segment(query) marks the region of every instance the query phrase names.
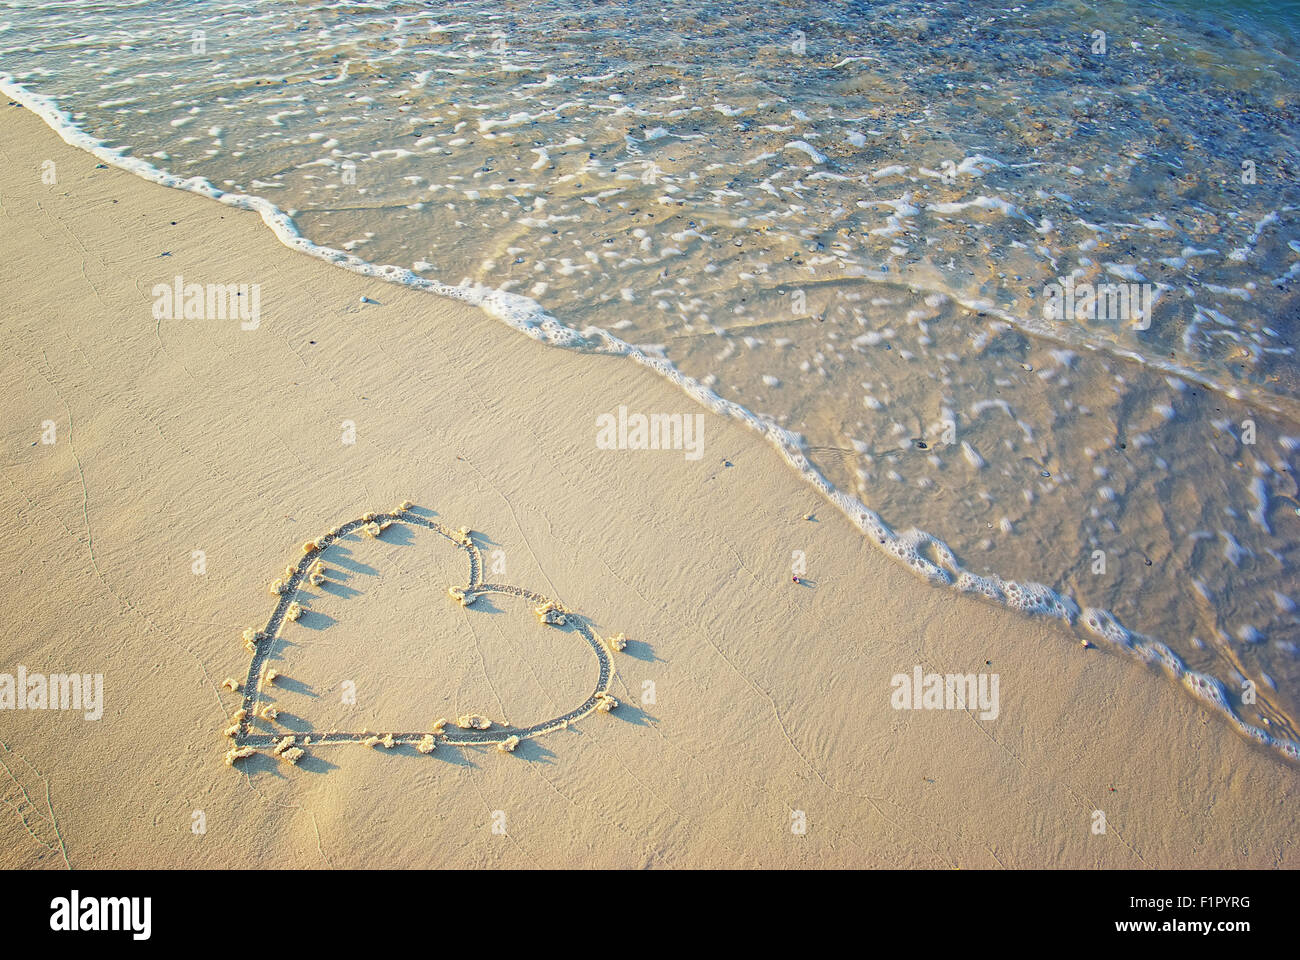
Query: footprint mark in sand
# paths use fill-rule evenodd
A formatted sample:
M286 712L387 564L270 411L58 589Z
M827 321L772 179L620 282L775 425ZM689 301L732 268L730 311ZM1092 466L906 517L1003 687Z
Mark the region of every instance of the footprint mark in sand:
M331 530L327 535L303 544L303 554L273 586L279 597L267 625L262 631L246 630L244 636L251 655L242 705L224 732L232 743L225 757L228 766L269 746L272 754L295 765L304 754L304 747L323 744L362 743L372 746L414 745L421 753L431 753L438 744L495 745L503 751L513 751L520 742L565 728L596 711L608 712L619 704L609 693L614 671L611 654L627 645L622 634L605 639L596 634L587 620L556 601L520 587L483 581L483 560L470 530L453 531L437 522L410 512L410 502L387 514L368 513ZM253 718L275 719L273 704L263 696L278 673L265 667L274 642L285 623L295 621L303 609L295 598L304 581L316 586L323 577L323 553L342 538L356 531L380 538L389 525L399 522L430 529L466 552L469 564L468 584L448 588L448 596L469 608L479 596L493 593L512 595L536 604L534 613L542 623L558 627L570 626L587 641L600 664L596 689L583 703L560 716L524 727L494 725L483 717L468 715L455 721L456 729L446 729L441 721L428 731L394 732L381 736L367 731L287 734L261 733L251 730Z

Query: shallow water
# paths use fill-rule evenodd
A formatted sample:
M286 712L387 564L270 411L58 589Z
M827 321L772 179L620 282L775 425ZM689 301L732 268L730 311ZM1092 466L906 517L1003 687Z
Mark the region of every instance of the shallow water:
M1295 564L1300 534L1300 396L1295 358L1300 270L1297 5L1048 2L1015 6L926 3L464 3L442 10L411 3L150 3L0 5L0 70L69 111L78 127L165 171L271 200L315 243L456 285L465 280L527 296L568 327L607 329L759 416L796 433L821 474L900 529L914 525L942 539L969 573L1039 581L1166 643L1188 668L1220 678L1233 711L1276 736L1297 740L1300 699ZM1155 298L1149 317L1052 319L1043 312L1052 282L1139 284ZM1258 703L1242 702L1244 680L1258 686Z

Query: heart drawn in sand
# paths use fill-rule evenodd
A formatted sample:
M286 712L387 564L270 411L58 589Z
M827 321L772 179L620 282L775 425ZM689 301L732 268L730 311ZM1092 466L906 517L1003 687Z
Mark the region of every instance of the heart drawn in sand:
M232 744L224 759L229 766L264 749L294 765L311 745L353 743L390 747L409 744L422 753L431 753L439 743L493 745L509 753L522 741L564 728L596 711L608 712L619 704L608 692L613 676L612 653L624 649L626 641L621 634L605 639L596 634L587 620L556 601L520 587L483 581L484 562L470 530L453 531L435 521L412 512L409 501L387 514L368 513L302 545L302 557L286 569L284 577L271 583L271 591L278 599L264 630L245 629L243 639L251 655L242 705L224 732ZM304 585L318 586L328 580L329 571L322 556L331 546L356 531L380 539L394 523L429 529L464 551L469 564L468 583L447 588L448 596L467 608L487 594L505 594L534 603L534 613L541 623L559 628L570 627L587 641L599 662L599 674L595 690L584 702L560 716L522 727L496 724L481 715L467 715L456 719L449 730L441 720L428 730L380 735L369 732L321 732L265 733L252 729L253 721L274 722L278 716L271 692L279 673L268 666L270 655L286 624L297 621L305 609L297 600ZM228 679L226 686L237 690L238 683Z

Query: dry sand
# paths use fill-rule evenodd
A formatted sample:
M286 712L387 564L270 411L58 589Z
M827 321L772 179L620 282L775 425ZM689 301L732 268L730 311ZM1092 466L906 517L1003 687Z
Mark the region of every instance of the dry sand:
M610 411L696 412L671 384L625 360L558 351L531 341L468 307L359 277L281 247L254 215L139 180L64 144L27 110L0 106L0 259L4 446L0 671L103 673L103 719L58 711L0 712L0 864L6 867L215 866L628 866L1199 867L1297 866L1297 771L1248 743L1151 669L1080 645L1061 628L923 585L872 549L750 430L708 415L703 457L596 449L595 416ZM266 586L301 556L301 543L367 510L387 511L406 498L449 527L473 527L497 579L561 600L605 634L627 633L611 689L621 705L502 753L492 747L312 746L296 767L262 754L226 767L223 731L243 697L219 686L249 670L241 630L265 625L274 605ZM313 590L271 654L284 729L399 730L473 712L523 725L575 707L596 685L597 660L577 635L541 626L525 604L502 598L462 609L445 591L466 578L456 550L407 524L375 540L353 537L331 562L336 586ZM180 274L190 283L260 283L262 322L252 332L224 320L155 320L151 288ZM939 672L997 672L1001 712L892 710L889 679L918 665ZM809 585L790 582L794 550L807 554ZM42 183L43 161L54 160L58 182ZM56 423L56 443L40 443L45 420ZM355 422L356 443L342 443L343 420Z

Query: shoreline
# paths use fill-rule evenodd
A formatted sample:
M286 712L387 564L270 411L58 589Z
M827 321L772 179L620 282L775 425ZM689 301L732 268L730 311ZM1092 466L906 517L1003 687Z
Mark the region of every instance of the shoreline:
M453 286L419 276L398 266L375 264L334 248L320 247L300 235L291 217L262 196L224 193L201 178L182 179L111 147L79 128L52 98L31 91L7 75L0 75L0 92L13 96L68 145L155 184L192 193L241 210L255 212L283 246L367 277L470 305L528 337L559 347L577 347L630 360L658 374L708 410L739 422L765 438L792 469L860 530L866 542L934 586L949 586L1032 616L1045 615L1059 619L1085 647L1098 642L1139 662L1163 664L1169 677L1206 708L1219 714L1247 740L1273 748L1285 762L1300 764L1300 740L1274 736L1270 731L1248 722L1233 709L1221 678L1192 670L1164 641L1129 628L1111 609L1089 606L1040 582L1006 579L994 572L982 576L963 566L945 541L922 529L894 530L878 513L831 482L825 471L809 460L799 436L685 375L671 363L600 328L589 327L580 332L557 320L532 299L482 286ZM1112 357L1155 368L1234 400L1243 401L1240 389L1218 384L1194 373L1121 350L1111 350ZM1047 341L1068 343L987 303L960 303L969 311L989 313L1016 329ZM1295 413L1265 404L1273 413ZM179 299L181 277L174 278Z
M408 865L1293 866L1295 769L1248 743L1149 667L1060 642L1060 628L951 591L924 590L835 511L806 521L821 505L762 437L725 417L706 413L704 457L598 450L596 416L617 409L694 413L672 385L615 357L551 350L468 308L298 257L237 212L96 165L25 110L9 107L0 143L10 303L4 364L14 398L8 426L6 564L19 572L5 598L8 622L28 625L6 660L105 674L105 718L69 739L66 722L35 711L14 722L4 740L52 782L53 804L72 865L237 865L254 848L264 863L363 865L377 855ZM505 579L560 598L638 645L613 661L624 712L592 716L509 757L459 748L459 759L394 756L356 746L290 771L268 760L232 772L221 764L222 735L237 698L216 685L244 656L237 636L304 535L403 497L487 532L513 568ZM177 273L199 282L260 282L266 316L257 331L218 321L154 320L146 291ZM918 665L938 673L998 672L1006 702L987 726L966 711L898 712L889 707L890 678ZM399 594L391 610L367 608L373 633L403 638L417 618L450 604L440 583L425 605ZM462 685L506 686L509 671L466 618L483 662ZM195 842L187 823L197 797L228 829ZM327 626L283 655L338 657ZM16 835L7 846L6 866L38 865L39 847ZM487 830L491 796L510 809L512 845ZM808 585L790 583L792 551L809 557ZM538 703L548 698L544 661L532 661ZM385 823L366 817L376 789L385 796ZM34 445L46 420L56 421L59 441ZM355 422L357 444L338 443L341 420ZM40 182L40 162L55 159L57 183ZM807 833L789 832L792 810L807 813ZM1091 833L1092 810L1105 810L1108 833ZM193 551L204 551L210 573L191 573ZM397 696L420 688L401 674ZM72 267L52 284L52 264Z

